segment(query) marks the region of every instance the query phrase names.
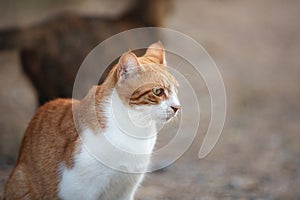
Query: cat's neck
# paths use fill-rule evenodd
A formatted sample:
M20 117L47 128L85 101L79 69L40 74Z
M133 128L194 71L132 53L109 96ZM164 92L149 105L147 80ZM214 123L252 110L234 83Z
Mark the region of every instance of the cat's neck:
M114 89L113 89L107 100L105 104L106 104L104 111L107 121L107 127L104 133L107 139L114 145L125 151L132 153L141 154L149 154L152 152L156 139L156 127L155 122L150 120L152 119L142 118L146 116L136 110L131 109L125 106Z

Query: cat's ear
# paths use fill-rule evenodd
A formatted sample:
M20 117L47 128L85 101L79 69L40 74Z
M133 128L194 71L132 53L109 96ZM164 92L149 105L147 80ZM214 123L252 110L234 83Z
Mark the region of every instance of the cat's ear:
M118 73L118 78L123 78L123 79L127 77L131 72L135 71L135 68L141 65L140 64L138 60L138 59L135 54L130 51L128 51L121 56L119 60Z
M159 40L158 42L151 44L148 48L144 56L153 58L150 60L154 60L156 63L166 65L165 55L165 51L163 46L161 42Z

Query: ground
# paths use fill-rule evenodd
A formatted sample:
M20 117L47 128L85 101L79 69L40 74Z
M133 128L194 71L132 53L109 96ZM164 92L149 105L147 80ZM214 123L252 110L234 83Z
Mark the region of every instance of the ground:
M299 83L300 67L298 56L300 49L300 27L297 23L300 16L300 1L292 0L285 2L277 0L268 0L264 1L228 0L224 1L212 0L199 1L195 0L185 1L175 0L174 12L167 22L167 27L183 32L201 43L215 61L223 77L226 88L228 109L226 123L221 138L209 156L200 160L197 155L209 118L204 118L198 136L187 152L174 164L163 170L148 174L135 198L144 200L163 199L254 199L300 199L300 139L299 135L300 97ZM5 182L11 169L11 165L2 164L0 170L0 196ZM1 91L11 92L2 88L12 88L11 83L7 84L3 83ZM32 98L28 96L31 107L35 107ZM16 72L10 71L5 76L12 76ZM9 55L1 53L2 57L8 59ZM30 117L21 118L26 123ZM5 94L1 104L5 106ZM29 109L23 113L32 113Z

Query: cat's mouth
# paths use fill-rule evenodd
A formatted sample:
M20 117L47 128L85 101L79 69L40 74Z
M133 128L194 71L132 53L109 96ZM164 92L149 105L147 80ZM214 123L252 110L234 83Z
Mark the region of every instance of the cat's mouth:
M178 116L178 112L173 113L175 112L167 112L165 117L164 118L165 122L168 123Z

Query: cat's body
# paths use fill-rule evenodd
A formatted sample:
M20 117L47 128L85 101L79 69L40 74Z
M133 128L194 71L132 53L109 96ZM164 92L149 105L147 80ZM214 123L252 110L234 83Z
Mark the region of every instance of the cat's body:
M163 46L159 43L154 43L147 51L143 57L138 58L131 52L124 54L117 65L113 68L102 85L93 87L82 101L61 99L47 103L39 109L27 128L23 139L17 164L7 183L3 199L102 199L121 200L132 199L137 188L145 175L156 140L156 122L166 122L176 114L179 107L179 103L176 93L177 81L166 71ZM128 156L127 154L137 155L141 154L146 156ZM109 158L113 163L106 162L105 157Z

